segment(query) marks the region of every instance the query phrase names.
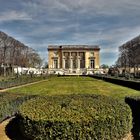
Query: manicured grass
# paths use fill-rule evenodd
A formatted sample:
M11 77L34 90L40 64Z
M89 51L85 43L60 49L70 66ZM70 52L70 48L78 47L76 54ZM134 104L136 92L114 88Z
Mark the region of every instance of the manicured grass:
M101 94L109 96L111 96L119 98L123 98L126 96L133 95L140 96L140 91L135 90L125 87L113 84L99 80L88 77L80 77L77 76L73 77L53 77L39 83L23 87L10 90L7 92L18 93L32 94L43 95L50 95L69 94Z

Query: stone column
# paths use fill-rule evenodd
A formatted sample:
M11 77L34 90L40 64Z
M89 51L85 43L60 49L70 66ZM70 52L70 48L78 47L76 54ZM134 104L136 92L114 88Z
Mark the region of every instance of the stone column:
M65 69L65 57L63 52L62 55L62 69Z
M73 60L74 59L70 58L70 68L73 69Z
M77 55L77 68L80 69L80 57L81 56ZM79 54L78 52L77 54Z
M60 67L60 63L59 59L57 59L58 63L58 70Z
M55 67L54 60L53 58L53 63L52 67L54 70Z
M63 67L61 68L65 69L65 58L63 58Z
M77 59L78 63L78 69L80 69L80 58Z
M73 63L71 53L70 51L70 69L74 68L73 67Z

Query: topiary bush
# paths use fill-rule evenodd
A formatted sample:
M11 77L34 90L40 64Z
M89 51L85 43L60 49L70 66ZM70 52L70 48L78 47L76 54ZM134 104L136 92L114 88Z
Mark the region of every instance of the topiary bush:
M131 111L128 105L123 102L117 100L110 97L97 95L62 95L60 96L52 96L38 97L30 100L22 104L20 108L18 117L19 121L20 130L24 136L28 139L41 140L118 140L122 138L131 131L132 126L132 122Z

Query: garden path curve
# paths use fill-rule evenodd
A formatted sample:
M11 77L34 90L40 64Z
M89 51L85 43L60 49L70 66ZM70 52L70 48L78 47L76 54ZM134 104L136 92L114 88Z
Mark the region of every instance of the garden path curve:
M11 119L8 119L4 121L1 123L0 124L0 140L10 140L6 134L5 129L7 125L11 120L13 118L9 118Z

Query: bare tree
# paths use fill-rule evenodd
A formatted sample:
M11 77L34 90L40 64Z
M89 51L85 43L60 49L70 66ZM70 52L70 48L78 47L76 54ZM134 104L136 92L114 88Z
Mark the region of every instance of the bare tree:
M15 39L0 31L0 74L4 73L5 76L5 73L6 67L12 67L12 70L10 71L13 71L13 67L19 67L17 66L26 67L35 67L40 64L42 60L41 59L39 55L36 51L31 48L30 48L19 41Z
M137 74L139 67L140 69L140 36L139 36L135 38L130 41L126 42L126 43L119 47L119 53L120 51L119 57L117 61L117 65L119 65L126 70L129 70L129 73L132 68L134 69L134 73L136 76L136 72ZM137 71L136 69L137 67Z

